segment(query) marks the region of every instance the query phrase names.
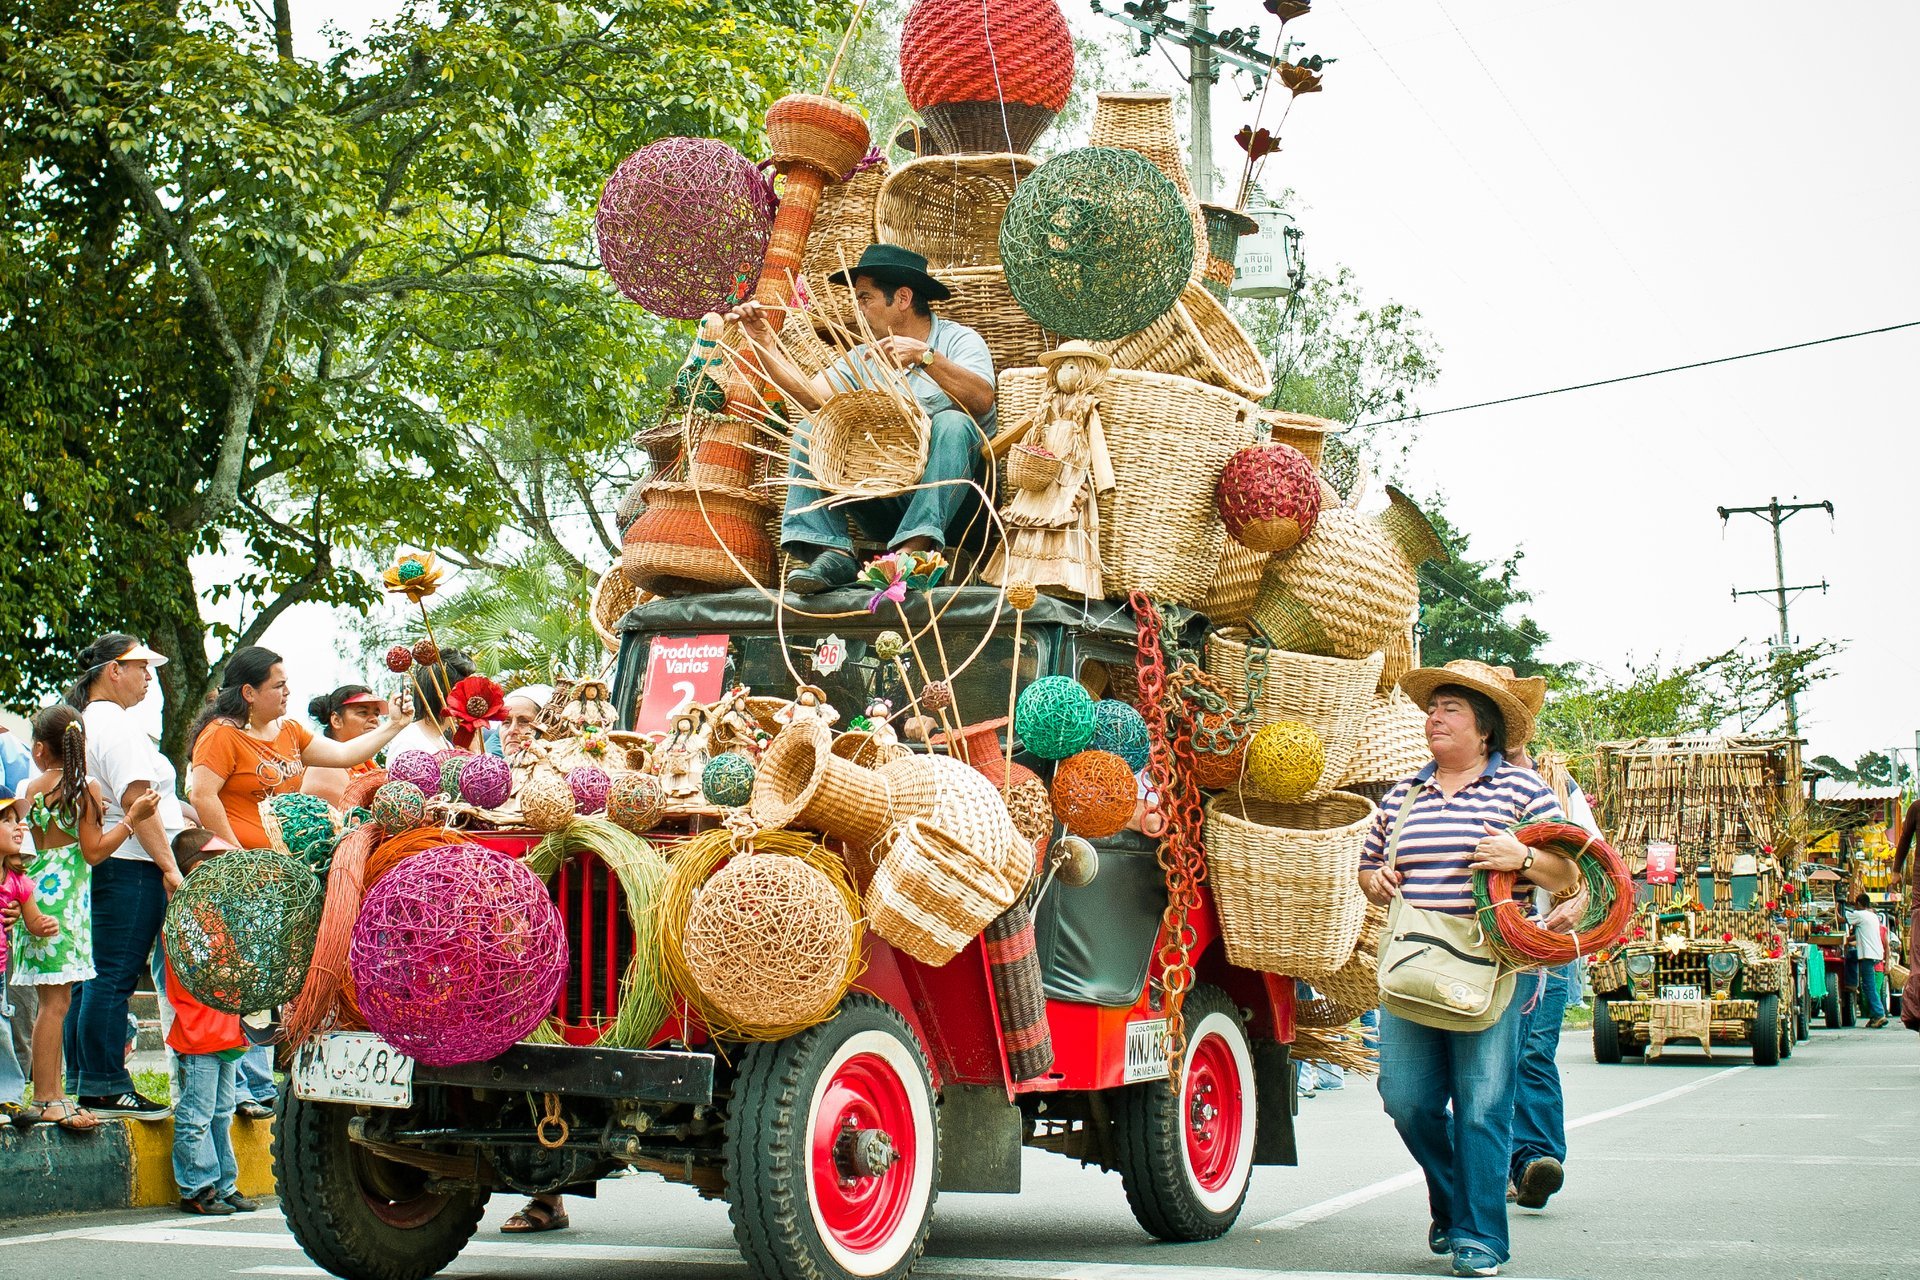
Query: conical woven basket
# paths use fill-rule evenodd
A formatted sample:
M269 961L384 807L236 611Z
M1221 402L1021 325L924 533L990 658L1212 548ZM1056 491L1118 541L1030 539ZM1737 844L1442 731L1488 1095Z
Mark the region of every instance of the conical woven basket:
M1142 154L1170 179L1188 209L1194 226L1195 262L1189 279L1197 283L1203 279L1209 256L1209 235L1206 220L1188 175L1175 122L1172 95L1158 92L1112 92L1098 94L1088 141L1088 146L1125 148Z
M864 897L869 926L890 944L928 965L944 965L1016 900L1027 879L1021 868L978 856L974 845L924 818L913 817L897 825Z
M748 810L755 821L767 829L794 828L819 832L858 849L867 849L881 840L895 820L887 780L877 772L833 754L831 730L810 719L786 727L773 740L759 761Z
M1095 344L1120 366L1195 378L1257 401L1272 392L1272 377L1251 337L1202 284L1188 284L1173 307L1144 329L1119 339Z
M1326 758L1321 780L1305 799L1314 800L1326 795L1345 774L1353 756L1377 682L1381 659L1378 653L1362 659L1325 658L1275 649L1266 650L1266 675L1253 710L1254 723L1261 727L1282 720L1298 721L1311 727L1320 738ZM1214 632L1207 641L1206 670L1222 685L1227 697L1237 707L1246 697L1249 650L1247 632L1231 628Z
M1322 511L1313 532L1289 553L1276 557L1268 566L1251 613L1251 624L1280 647L1305 653L1351 658L1383 650L1404 625L1419 601L1417 572L1377 520L1344 506Z
M1230 536L1226 541L1219 567L1207 598L1201 610L1215 626L1243 625L1249 615L1271 553L1255 551Z
M1312 980L1323 999L1313 1004L1326 1006L1316 1011L1297 1010L1297 1018L1324 1026L1343 1026L1379 1004L1377 967L1378 949L1385 930L1387 910L1368 902L1359 937L1352 954L1345 963L1331 973Z
M1245 968L1317 980L1340 969L1352 955L1363 925L1367 903L1357 883L1361 851L1376 810L1365 798L1337 792L1313 802L1277 805L1236 790L1221 795L1208 804L1206 822L1209 876L1229 962Z
M1358 784L1397 781L1415 773L1432 758L1424 733L1426 714L1403 693L1396 690L1390 694L1375 696L1364 720L1356 749L1338 785L1344 788Z
M874 206L875 232L878 241L899 245L928 258L928 272L940 278L943 269L1001 265L998 232L1015 186L1036 168L1037 162L1030 156L1002 153L981 155L938 155L913 160L887 176Z

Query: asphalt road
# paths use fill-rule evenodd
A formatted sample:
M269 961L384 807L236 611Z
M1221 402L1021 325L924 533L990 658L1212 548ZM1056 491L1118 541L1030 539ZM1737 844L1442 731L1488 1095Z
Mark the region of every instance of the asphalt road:
M1566 1188L1543 1213L1514 1212L1512 1277L1606 1280L1911 1277L1920 1263L1912 1222L1920 1194L1920 1039L1894 1025L1882 1030L1820 1030L1779 1068L1753 1068L1742 1051L1723 1050L1710 1060L1684 1047L1658 1063L1600 1067L1591 1060L1587 1033L1570 1029L1562 1051L1571 1147ZM1259 1169L1238 1226L1219 1242L1179 1247L1154 1243L1134 1224L1117 1179L1048 1154L1029 1151L1022 1195L942 1195L921 1276L974 1280L1264 1280L1321 1275L1400 1277L1444 1275L1444 1264L1424 1251L1424 1192L1369 1083L1353 1079L1346 1089L1302 1101L1299 1168ZM502 1237L496 1229L519 1200L496 1196L478 1236L445 1275L523 1280L564 1275L567 1280L717 1280L746 1274L734 1251L725 1207L646 1175L603 1183L598 1201L571 1201L572 1230L534 1237ZM0 1277L100 1276L165 1280L228 1275L317 1275L274 1210L212 1222L164 1211L43 1220L0 1230Z

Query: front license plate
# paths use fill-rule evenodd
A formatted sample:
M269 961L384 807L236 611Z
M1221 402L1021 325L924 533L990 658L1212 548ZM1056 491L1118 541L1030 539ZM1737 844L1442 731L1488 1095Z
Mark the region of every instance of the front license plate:
M296 1050L290 1072L296 1096L309 1101L343 1102L404 1109L412 1105L412 1086L415 1061L372 1033L334 1032L314 1035Z
M1702 989L1697 985L1665 985L1662 989L1662 999L1670 1001L1689 1001L1696 1002L1702 999Z

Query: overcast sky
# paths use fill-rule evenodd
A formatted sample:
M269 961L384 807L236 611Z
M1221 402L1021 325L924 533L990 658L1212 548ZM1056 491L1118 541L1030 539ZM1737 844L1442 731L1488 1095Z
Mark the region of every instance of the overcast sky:
M1350 264L1372 298L1415 306L1443 351L1441 380L1420 399L1427 411L1920 318L1920 184L1913 153L1920 87L1909 62L1920 41L1920 6L1901 0L1824 5L1694 0L1627 11L1573 0L1319 0L1289 34L1336 61L1322 93L1297 104L1264 180L1297 191L1307 256L1318 270ZM1710 369L1437 418L1421 426L1413 459L1415 487L1441 489L1483 559L1519 546L1553 660L1582 660L1622 676L1629 661L1695 659L1774 630L1772 599L1729 599L1729 589L1773 586L1772 538L1765 522L1741 516L1723 531L1714 507L1830 499L1837 514L1802 513L1784 528L1788 583L1830 583L1792 604L1796 637L1845 641L1836 678L1812 690L1800 709L1811 754L1915 746L1920 690L1911 653L1920 618L1913 588L1915 446L1904 376L1920 353L1920 328ZM356 672L337 656L324 610L293 609L267 638L289 656L300 700ZM319 17L354 30L390 4L337 0L322 11L295 4L305 55ZM1216 157L1228 171L1238 155L1230 136L1254 111L1226 83L1215 93ZM1275 27L1254 0L1224 0L1212 25ZM1075 29L1124 45L1128 32L1069 1ZM1158 55L1136 65L1173 84Z

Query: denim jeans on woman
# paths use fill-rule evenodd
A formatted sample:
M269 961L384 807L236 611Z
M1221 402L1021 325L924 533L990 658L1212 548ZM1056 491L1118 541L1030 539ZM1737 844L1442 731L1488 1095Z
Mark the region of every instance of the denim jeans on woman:
M64 1026L67 1069L73 1093L94 1097L118 1095L133 1088L125 1063L128 1034L128 1006L141 973L145 971L166 910L166 895L160 869L150 862L110 857L92 869L91 886L95 977L78 986Z
M190 1198L212 1186L216 1197L224 1198L237 1190L237 1162L231 1139L231 1128L234 1116L237 1063L213 1054L178 1054L175 1067L174 1140L172 1154L174 1176L182 1198Z
M1481 1032L1455 1032L1431 1028L1385 1011L1381 1013L1379 1090L1386 1110L1427 1180L1431 1219L1449 1234L1454 1248L1470 1244L1486 1250L1504 1264L1509 1258L1506 1191L1511 1150L1523 999L1518 991L1496 1024Z
M1514 1107L1510 1176L1516 1181L1528 1163L1546 1156L1564 1164L1567 1155L1564 1120L1564 1099L1557 1062L1557 1052L1565 1012L1575 981L1576 964L1521 975L1514 1000L1522 1005L1519 1058Z

